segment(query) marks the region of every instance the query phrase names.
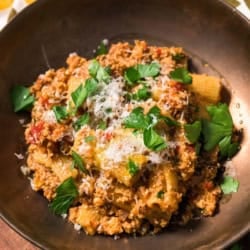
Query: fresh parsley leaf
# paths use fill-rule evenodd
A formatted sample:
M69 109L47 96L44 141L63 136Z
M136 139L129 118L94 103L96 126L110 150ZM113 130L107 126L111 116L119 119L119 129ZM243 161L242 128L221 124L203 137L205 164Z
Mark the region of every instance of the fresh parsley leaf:
M108 51L106 46L105 45L103 41L102 41L99 46L98 45L95 55L96 53L96 56L100 55L107 54Z
M93 76L91 77L96 78L97 73L100 67L100 66L99 62L95 59L91 61L88 67L88 69L90 76Z
M81 84L80 85L76 90L71 93L71 96L74 103L77 108L81 106L82 104L86 99L88 95L86 88Z
M150 63L152 64L138 64L137 67L138 73L139 71L140 78L153 77L157 76L160 72L160 67L159 63L155 62Z
M233 121L227 105L224 103L220 103L217 105L213 105L207 106L207 111L209 114L213 123L223 126L227 128L232 129L233 125Z
M157 152L162 150L166 148L167 146L167 144L165 140L158 134L155 131L152 127L145 129L143 133L143 138L145 146L146 146L150 149Z
M211 121L205 120L202 121L202 132L204 139L204 148L207 152L208 151L212 150L223 138L227 136L231 136L233 127L233 124L232 119L230 113L226 104L220 104L216 105L212 105L207 107L207 110L211 118Z
M84 141L88 143L89 142L91 142L95 140L97 138L94 136L89 135L91 136L86 136L84 139Z
M229 194L233 192L237 192L238 191L239 183L237 180L230 176L225 176L221 184L220 185L221 188L224 194Z
M105 130L107 127L107 125L105 121L100 121L98 125L97 124L97 129Z
M222 157L231 158L238 152L239 148L240 147L238 143L231 143L231 136L227 136L223 138L219 143L220 154Z
M138 173L139 169L139 168L135 163L135 162L130 159L129 158L128 164L128 168L129 172L132 176Z
M34 96L30 93L29 89L23 86L18 86L20 85L13 87L11 91L11 99L14 110L14 112L16 112L30 108L33 104L35 100Z
M149 111L147 115L148 116L152 118L154 118L154 117L158 119L158 120L162 120L169 126L178 126L179 124L178 122L166 116L161 115L161 111L160 110L157 106L153 106Z
M109 75L110 68L105 68L101 66L99 62L95 59L93 60L92 60L88 68L90 74L93 78L98 80L100 82L102 81L106 83L111 79L110 74Z
M67 110L65 106L54 106L53 109L52 109L55 115L57 121L60 122L68 117L68 115Z
M193 143L197 142L200 136L202 126L201 128L201 122L199 121L195 121L194 123L190 124L186 124L184 125L185 135L188 140L193 144Z
M72 99L77 109L78 108L82 105L82 104L87 98L87 97L91 95L96 91L98 83L95 79L91 78L89 78L85 81L85 85L80 84L80 86L73 92L71 94Z
M131 68L127 68L124 72L124 78L128 84L129 85L133 86L140 78L140 75L137 69L133 67L129 67Z
M186 68L182 68L182 67L180 68L176 68L175 70L171 71L169 75L170 75L170 78L178 82L185 84L191 84L192 82L192 76L191 76Z
M74 181L72 177L70 177L67 179L57 187L56 192L56 196L53 201L49 204L49 208L56 214L60 215L66 213L72 204L73 202L79 194L77 188L74 183Z
M94 94L98 87L98 83L95 79L91 78L88 78L85 82L84 88L86 89L87 95L88 96L90 96Z
M172 55L172 59L176 61L176 63L178 63L182 61L186 56L185 55L181 53L176 53L178 54Z
M154 62L150 63L152 64L139 64L133 67L127 68L124 72L124 77L128 84L129 85L133 86L138 82L147 77L153 77L157 76L160 72L160 66L158 63Z
M162 190L157 193L157 198L162 199L164 198L164 191Z
M98 69L96 77L99 82L102 81L106 83L107 83L109 82L111 78L108 72L107 68L104 68L100 66L99 71Z
M86 124L88 124L90 117L88 113L87 113L83 115L78 118L73 124L73 128L77 131L83 126Z
M149 125L149 120L147 118L144 114L143 112L143 108L139 107L138 107L134 109L133 109L131 113L130 113L128 117L126 117L123 123L124 124L126 128L142 129L146 129L150 124Z
M74 151L72 151L73 165L75 167L80 168L78 169L86 174L88 174L88 172L86 168L85 169L85 164L83 160L79 154L78 154Z
M144 86L143 87L139 89L135 95L133 95L133 99L138 100L147 100L149 97L150 99L151 93L148 87Z

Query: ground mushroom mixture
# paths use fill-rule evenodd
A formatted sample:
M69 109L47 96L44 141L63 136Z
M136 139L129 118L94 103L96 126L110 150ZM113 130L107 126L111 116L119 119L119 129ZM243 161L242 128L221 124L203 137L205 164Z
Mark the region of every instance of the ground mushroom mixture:
M158 232L172 222L183 224L198 215L211 216L215 213L221 194L221 189L218 180L218 174L223 171L219 159L231 157L236 153L238 146L233 136L234 130L231 116L226 104L220 103L220 80L212 76L192 74L188 71L187 57L182 48L149 46L145 41L135 41L133 45L123 41L112 45L107 52L89 60L72 52L67 59L67 66L56 70L52 69L39 76L30 89L18 89L26 93L25 106L33 105L31 111L31 121L26 127L25 136L28 147L27 167L30 173L32 188L36 191L41 191L50 202L49 207L54 213L66 217L74 224L76 229L82 228L89 235L99 234L116 235L123 233L144 235L149 232Z

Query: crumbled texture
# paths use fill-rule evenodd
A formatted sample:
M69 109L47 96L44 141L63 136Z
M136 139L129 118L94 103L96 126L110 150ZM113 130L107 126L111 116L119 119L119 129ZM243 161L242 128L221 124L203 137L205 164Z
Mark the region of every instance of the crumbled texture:
M82 227L87 234L92 235L96 234L115 235L125 232L129 234L136 233L143 235L150 231L157 232L166 227L173 218L178 218L178 223L185 223L191 219L198 210L205 216L214 215L221 191L215 180L218 169L216 152L207 155L205 160L201 160L202 156L198 156L195 151L195 146L188 141L183 130L183 126L171 127L161 124L157 128L161 133L168 143L168 147L160 152L153 152L144 145L142 136L123 126L123 120L135 107L143 107L146 114L151 107L158 106L162 114L178 121L181 125L193 121L196 115L194 111L197 106L195 90L190 91L189 87L169 78L169 72L177 67L185 67L187 60L186 56L178 63L173 59L173 55L180 54L185 55L182 48L149 46L145 41L135 41L134 45L127 43L121 43L113 44L106 55L97 56L97 61L104 67L110 67L112 79L108 84L100 82L100 90L96 95L89 97L78 110L74 117L70 116L59 123L56 119L52 107L64 104L69 110L72 104L71 93L90 76L88 68L91 61L74 54L70 55L67 60L67 67L56 70L50 69L44 74L39 76L30 89L36 100L31 114L32 120L28 125L25 132L26 141L29 146L27 164L32 173L32 184L35 191L41 190L48 200L53 200L56 194L56 188L69 177L73 177L75 183L79 191L79 195L69 210L68 218L78 230ZM124 72L128 67L153 62L159 62L161 68L160 75L154 78L150 77L146 79L152 93L151 97L145 101L130 101L126 99L126 93L130 92L135 93L137 86L129 90L123 77ZM80 155L85 164L88 174L72 167L72 150ZM78 117L86 112L90 113L90 122L75 131L72 125ZM139 171L133 175L129 172L127 165L129 158L138 164ZM107 128L103 130L97 127L101 120L106 122ZM88 141L84 139L89 136L93 136L94 140ZM108 107L112 112L104 112Z

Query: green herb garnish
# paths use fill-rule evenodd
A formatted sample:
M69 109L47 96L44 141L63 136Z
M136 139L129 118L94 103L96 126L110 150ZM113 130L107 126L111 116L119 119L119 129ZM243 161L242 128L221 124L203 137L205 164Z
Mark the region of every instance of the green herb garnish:
M79 194L76 186L72 177L70 177L67 179L57 187L56 192L56 196L53 201L49 204L49 207L54 213L59 215L67 213L68 210L72 204Z
M30 93L29 89L23 86L18 86L20 85L13 87L11 91L11 99L14 110L14 112L17 112L22 110L26 110L30 108L33 104L35 100L34 96Z
M237 192L238 191L239 183L237 180L232 177L228 176L225 176L221 184L220 185L221 188L224 194L229 194L233 192Z
M191 84L192 82L192 77L186 68L176 68L175 70L171 71L169 75L171 79L172 79L178 82L185 84Z
M216 105L212 105L207 107L207 110L211 118L210 122L207 120L203 120L202 125L202 132L204 139L204 148L207 152L208 151L212 150L224 137L227 137L232 135L233 123L232 118L227 105L225 104L220 104ZM222 143L221 147L223 148L223 152L224 154L225 143Z
M140 75L137 69L133 67L129 67L131 68L126 69L124 73L124 78L128 84L129 85L133 86L135 82L136 83L140 78Z
M176 53L178 54L172 55L172 58L175 62L176 60L176 63L178 63L182 61L186 56L185 55L181 53Z
M87 113L83 115L78 118L73 124L73 128L77 131L83 126L87 124L88 124L90 117L88 113Z
M157 106L153 106L149 111L147 115L149 117L151 117L151 119L157 118L157 121L156 122L160 121L158 120L162 120L169 126L178 126L179 124L178 122L174 120L169 117L161 115L161 111L160 110Z
M129 172L132 176L138 173L139 169L139 168L135 163L135 162L130 159L129 158L128 164L128 168Z
M194 123L190 124L186 124L184 125L185 135L186 137L192 144L197 142L200 136L202 126L201 128L201 122L199 121L195 121Z
M152 64L138 64L137 67L138 73L139 71L140 78L153 77L157 76L160 72L160 67L159 63L155 62L150 63Z
M219 143L220 155L223 157L227 158L231 158L239 151L240 147L239 143L231 143L231 136L227 136L223 138Z
M91 95L95 92L97 88L97 84L98 84L96 80L92 78L90 78L85 81L85 85L80 84L80 86L73 92L71 94L72 99L77 109L78 108L82 105L82 104L87 98L87 97Z
M100 121L98 125L97 124L97 129L105 130L107 127L107 125L105 121Z
M85 164L83 160L79 154L78 154L74 151L72 151L73 166L74 168L78 168L78 169L86 174L88 174L88 172L86 168L85 169Z
M102 41L99 46L98 46L95 54L97 55L95 56L104 55L102 54L107 54L108 52L108 50L103 41Z
M162 199L164 198L164 191L162 190L157 193L157 198Z
M165 140L157 133L156 132L152 127L145 129L143 133L143 138L145 146L146 146L150 149L157 152L162 150L166 148L167 146L167 144Z
M65 106L54 106L53 109L52 109L55 115L57 121L60 122L68 117L68 115L67 110Z
M151 93L148 87L144 86L138 90L137 93L133 94L132 97L133 99L138 100L146 100L151 97Z
M130 113L128 117L126 117L123 123L124 124L126 128L142 129L146 129L150 124L150 122L147 116L145 116L143 112L143 108L139 107L137 107Z
M102 81L106 83L108 83L111 78L109 73L110 69L109 68L105 68L101 66L99 62L95 59L93 60L92 60L88 68L89 70L90 75L95 79L96 79L100 82Z
M124 72L124 77L127 83L132 86L136 84L139 81L146 78L147 77L153 77L157 76L160 72L160 66L158 63L154 62L150 63L152 64L139 64L133 67L127 68Z
M91 142L95 140L97 138L94 136L89 135L91 136L86 136L84 139L84 141L88 143L89 142Z
M81 106L84 101L86 100L87 96L87 91L81 83L80 86L73 92L71 94L72 99L74 103L77 108Z

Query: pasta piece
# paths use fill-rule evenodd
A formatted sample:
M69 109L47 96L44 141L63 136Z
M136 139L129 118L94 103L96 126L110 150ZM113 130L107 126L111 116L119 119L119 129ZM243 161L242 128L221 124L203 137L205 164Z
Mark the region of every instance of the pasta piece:
M188 86L190 90L196 94L198 104L199 108L198 117L205 118L207 118L206 106L212 104L214 104L220 101L220 96L221 88L220 79L216 77L204 75L192 74L192 78L193 78L192 84Z

